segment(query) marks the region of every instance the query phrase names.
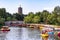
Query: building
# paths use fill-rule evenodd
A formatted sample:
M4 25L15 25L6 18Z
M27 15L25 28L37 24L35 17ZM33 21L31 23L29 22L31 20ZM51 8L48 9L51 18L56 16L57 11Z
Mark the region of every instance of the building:
M22 12L22 7L20 7L22 6L18 7L18 14L20 14L21 16Z

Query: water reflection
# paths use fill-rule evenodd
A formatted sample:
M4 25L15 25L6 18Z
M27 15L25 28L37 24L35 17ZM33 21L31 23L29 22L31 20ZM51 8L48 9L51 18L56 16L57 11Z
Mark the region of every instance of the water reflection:
M0 40L5 40L6 38L6 34L9 32L4 32L0 31Z
M10 27L11 30L8 32L3 32L5 33L1 32L0 33L0 40L42 40L40 36L40 31L36 29L32 29L34 30L27 28L22 28L14 27Z

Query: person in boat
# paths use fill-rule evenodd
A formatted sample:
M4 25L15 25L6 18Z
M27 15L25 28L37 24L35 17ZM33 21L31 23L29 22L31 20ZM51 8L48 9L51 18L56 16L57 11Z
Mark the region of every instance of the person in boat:
M57 30L54 34L54 39L56 40L60 40L60 32L57 32Z
M58 39L60 40L60 32L58 32L58 33L57 36L58 34Z
M42 35L42 40L48 40L48 33L45 29L43 32L42 30L42 34L41 37Z
M54 35L54 39L57 40L58 39L57 35L57 31L55 31Z
M49 36L54 36L54 31L53 30L49 30L48 32Z
M54 31L53 30L49 30L48 32L49 38L53 38L51 39L54 40Z

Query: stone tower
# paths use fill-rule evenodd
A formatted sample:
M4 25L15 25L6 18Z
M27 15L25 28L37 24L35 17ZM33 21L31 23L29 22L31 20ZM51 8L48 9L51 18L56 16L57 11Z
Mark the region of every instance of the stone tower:
M18 7L18 14L20 14L21 16L22 12L22 7L20 7L22 6Z

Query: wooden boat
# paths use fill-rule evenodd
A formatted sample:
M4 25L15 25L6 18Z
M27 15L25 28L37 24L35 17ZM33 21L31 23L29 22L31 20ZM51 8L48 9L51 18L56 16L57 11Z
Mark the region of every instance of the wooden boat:
M1 27L0 31L10 31L9 27L7 26L2 26L2 29Z

